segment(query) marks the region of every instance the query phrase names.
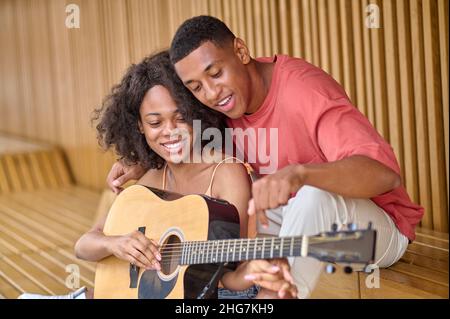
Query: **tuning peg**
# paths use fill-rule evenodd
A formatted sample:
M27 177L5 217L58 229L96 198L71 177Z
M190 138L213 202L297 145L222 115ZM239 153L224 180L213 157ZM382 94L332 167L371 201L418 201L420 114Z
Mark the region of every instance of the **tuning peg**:
M355 223L351 223L347 224L347 226L348 230L353 231L357 230L357 224Z
M338 228L338 225L335 223L333 223L331 227L332 232L336 232Z
M351 266L345 266L344 269L343 269L346 274L350 274L354 271L353 270Z
M336 267L335 266L331 264L327 264L325 270L328 274L331 274L335 272L336 271Z

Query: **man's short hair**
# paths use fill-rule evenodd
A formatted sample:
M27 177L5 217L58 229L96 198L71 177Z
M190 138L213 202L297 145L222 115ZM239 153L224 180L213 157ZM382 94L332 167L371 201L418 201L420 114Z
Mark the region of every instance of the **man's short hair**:
M211 16L200 15L186 20L177 30L171 44L170 51L170 58L172 63L175 64L195 50L205 42L210 41L219 47L224 47L231 41L235 39L235 36L223 21Z

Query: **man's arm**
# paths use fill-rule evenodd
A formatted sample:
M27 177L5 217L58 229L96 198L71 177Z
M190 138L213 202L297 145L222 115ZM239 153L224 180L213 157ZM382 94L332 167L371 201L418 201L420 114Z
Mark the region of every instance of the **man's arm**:
M366 156L360 155L354 155L337 161L320 164L294 165L287 166L274 174L266 176L253 184L252 189L252 193L253 197L249 204L249 215L257 213L260 221L263 225L267 224L267 220L264 212L265 209L274 208L286 204L291 194L296 192L304 185L314 186L323 190L347 197L356 198L371 198L387 192L401 185L401 179L399 175L391 169L377 161Z
M108 185L113 192L117 194L123 190L122 186L131 180L137 180L143 176L147 172L144 168L138 164L130 166L125 164L121 159L114 164L109 172L106 180Z
M310 185L334 193L347 197L356 198L371 198L389 191L401 185L400 176L391 169L377 161L366 156L360 155L355 155L338 161L321 164L299 165L298 170L304 185Z

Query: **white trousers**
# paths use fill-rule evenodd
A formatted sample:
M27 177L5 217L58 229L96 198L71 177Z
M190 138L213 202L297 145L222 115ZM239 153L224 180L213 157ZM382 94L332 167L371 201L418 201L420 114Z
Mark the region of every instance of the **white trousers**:
M377 232L375 260L374 264L380 268L387 267L399 260L406 250L408 243L407 237L400 233L392 220L384 211L369 199L355 199L347 198L309 186L303 186L294 197L290 199L287 205L274 209L265 211L269 221L269 228L264 228L258 225L258 235L284 236L315 235L323 231L330 231L333 223L338 224L338 230L343 229L348 223L356 223L359 228L367 228L369 222L372 222L373 227ZM313 290L325 264L311 257L288 258L291 266L291 272L297 286L299 298L308 298Z

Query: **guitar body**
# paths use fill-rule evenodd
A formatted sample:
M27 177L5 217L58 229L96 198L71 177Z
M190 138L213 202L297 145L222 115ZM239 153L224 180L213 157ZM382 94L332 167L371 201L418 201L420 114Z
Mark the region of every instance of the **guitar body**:
M144 232L147 237L157 241L161 248L161 271L140 269L132 266L127 262L111 256L99 261L97 265L95 280L94 298L147 299L180 298L197 298L219 268L219 264L205 264L186 266L179 266L181 252L177 252L177 244L186 241L200 241L235 238L239 238L239 216L235 207L228 203L201 195L190 195L184 196L138 185L133 185L122 191L113 204L109 212L103 232L108 236L123 235L139 229ZM213 284L212 294L207 297L217 297L217 283L219 276Z

